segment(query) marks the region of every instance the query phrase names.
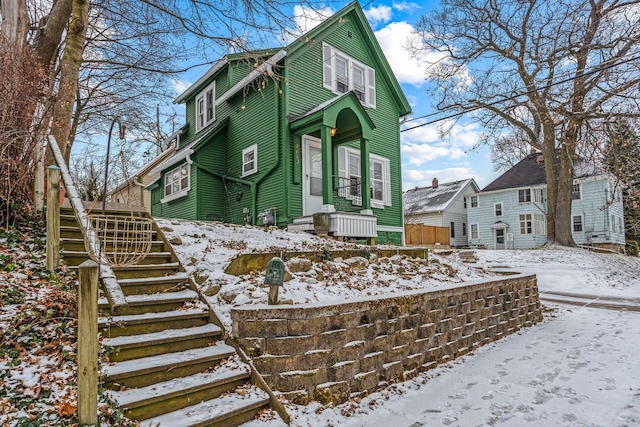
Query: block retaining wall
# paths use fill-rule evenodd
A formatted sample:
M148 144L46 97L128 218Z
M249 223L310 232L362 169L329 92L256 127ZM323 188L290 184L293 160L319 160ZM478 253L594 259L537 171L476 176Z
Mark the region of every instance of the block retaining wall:
M502 279L460 285L428 292L409 292L372 297L344 303L244 307L231 309L232 333L253 361L257 369L272 389L281 391L294 402L304 404L313 399L326 404L343 402L351 396L368 393L390 383L408 379L420 372L467 353L475 348L503 337L542 320L536 275L517 275Z

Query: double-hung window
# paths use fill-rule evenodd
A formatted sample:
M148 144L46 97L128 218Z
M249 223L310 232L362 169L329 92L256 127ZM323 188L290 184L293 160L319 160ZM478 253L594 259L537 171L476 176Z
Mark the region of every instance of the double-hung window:
M474 208L479 206L478 200L478 196L471 196L469 197L470 205L473 209Z
M575 184L573 184L572 193L572 200L581 200L581 184L579 183Z
M361 205L361 184L360 151L350 147L339 147L338 152L339 174L339 195L351 201L356 205ZM391 206L390 164L389 160L383 157L371 153L369 157L370 173L370 187L371 203L373 207L381 208L386 205Z
M330 45L323 43L323 86L328 89L337 94L343 94L351 90L364 106L376 108L376 95L375 70L359 62Z
M215 121L215 80L196 97L196 133L203 129L212 122Z
M573 232L582 232L583 230L583 219L582 215L575 215L572 217L573 227Z
M479 238L479 225L477 224L470 224L470 238L476 240Z
M546 235L546 222L545 215L536 213L535 215L534 213L534 226L535 234L538 235Z
M532 214L520 214L519 216L520 230L520 234L522 235L529 234L533 234L533 227Z
M518 192L519 202L522 203L531 202L531 189L519 189Z
M190 165L186 163L172 170L165 174L164 183L164 198L160 201L166 202L180 197L187 194L190 188Z
M242 151L242 178L255 173L258 171L257 162L257 143L247 148Z
M503 213L502 207L502 203L500 202L494 204L494 212L496 217L501 217Z
M534 202L537 203L543 203L543 190L541 189L535 189L533 190Z

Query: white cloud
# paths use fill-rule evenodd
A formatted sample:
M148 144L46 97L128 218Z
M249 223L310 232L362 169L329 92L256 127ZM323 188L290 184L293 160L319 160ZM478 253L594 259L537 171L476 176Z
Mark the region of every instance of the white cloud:
M473 178L478 182L480 178L470 167L466 166L437 169L427 169L423 170L409 169L403 169L403 190L419 187L431 186L432 180L433 178L437 178L440 183L450 182Z
M192 84L191 82L185 80L175 79L175 78L171 80L171 82L172 86L177 94L181 94L189 88Z
M391 20L392 14L392 9L388 6L383 5L376 7L372 7L364 11L365 15L373 27L374 26L381 23L385 23Z
M420 86L425 82L426 70L429 65L436 62L445 56L441 53L431 52L414 57L405 48L409 40L416 41L417 37L413 26L403 21L400 22L393 22L377 31L375 33L379 43L391 67L399 82Z
M330 7L321 8L314 10L300 5L296 5L293 12L295 19L295 28L290 28L283 30L281 37L284 43L288 44L292 42L297 38L316 27L336 12Z
M418 9L422 8L419 4L411 2L403 1L401 2L394 2L392 6L393 6L394 9L401 11L407 11L411 13L412 13Z

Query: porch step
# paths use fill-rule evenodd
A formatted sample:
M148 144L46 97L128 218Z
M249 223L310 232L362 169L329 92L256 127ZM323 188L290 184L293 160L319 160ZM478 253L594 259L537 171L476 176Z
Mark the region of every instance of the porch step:
M62 250L62 256L67 266L76 266L87 260L90 257L86 251L78 251ZM139 265L162 264L162 263L171 262L171 252L149 252L143 259L139 261ZM121 253L116 253L117 257L121 259ZM109 251L104 254L109 258Z
M179 262L172 262L168 263L139 265L133 265L125 267L112 267L117 279L126 279L146 277L160 277L175 273L180 267Z
M145 334L163 331L169 329L173 329L175 325L179 325L184 328L188 328L197 326L201 326L208 323L209 315L208 310L197 308L182 310L175 310L168 312L149 313L106 317L99 317L98 322L99 329L104 337L108 338L112 338L125 335Z
M226 427L235 426L254 419L256 413L269 404L269 398L266 393L254 387L251 392L243 395L233 393L210 400L150 419L142 423L142 427L200 427L207 426Z
M61 248L67 251L86 252L84 239L80 238L65 238L61 239ZM160 252L164 251L164 242L156 240L151 242L151 252ZM107 246L107 250L111 250L113 249L112 245L111 247Z
M165 276L122 279L118 281L125 295L132 295L162 292L173 289L179 289L182 287L188 287L188 274L185 272L179 272L174 274Z
M213 339L221 336L221 329L213 324L206 324L206 325L184 329L170 329L159 332L145 334L115 337L116 338L103 338L102 345L113 348L116 352L109 354L109 362L120 362L126 360L148 356L153 356L165 353L171 353L200 347L204 347L211 343Z
M474 251L461 251L460 250L459 255L461 261L467 263L475 263L479 260L476 256Z
M178 292L171 292L150 294L134 295L126 296L128 307L119 311L119 315L139 314L153 312L165 312L179 308L187 302L198 299L198 294L194 291L186 289ZM98 302L98 308L102 310L109 310L110 306L107 298L100 298Z
M105 377L105 387L112 387L116 385L128 387L143 387L181 377L195 374L209 368L221 360L235 354L235 349L219 341L214 345L208 347L192 349L179 352L163 354L118 362L103 367L102 372Z
M244 366L235 366L231 368L226 363L209 373L200 373L163 382L144 387L131 389L123 391L108 391L109 395L117 400L127 416L135 419L142 420L182 409L192 404L215 398L226 392L232 391L237 387L246 383L250 377L250 371Z

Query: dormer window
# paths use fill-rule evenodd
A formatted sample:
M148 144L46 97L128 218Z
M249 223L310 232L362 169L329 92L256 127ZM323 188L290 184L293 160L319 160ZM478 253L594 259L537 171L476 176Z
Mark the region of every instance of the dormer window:
M323 43L323 83L324 87L337 94L342 94L351 90L365 107L376 108L375 70L359 62L329 45Z
M196 133L203 129L215 120L215 80L197 96L196 101Z

